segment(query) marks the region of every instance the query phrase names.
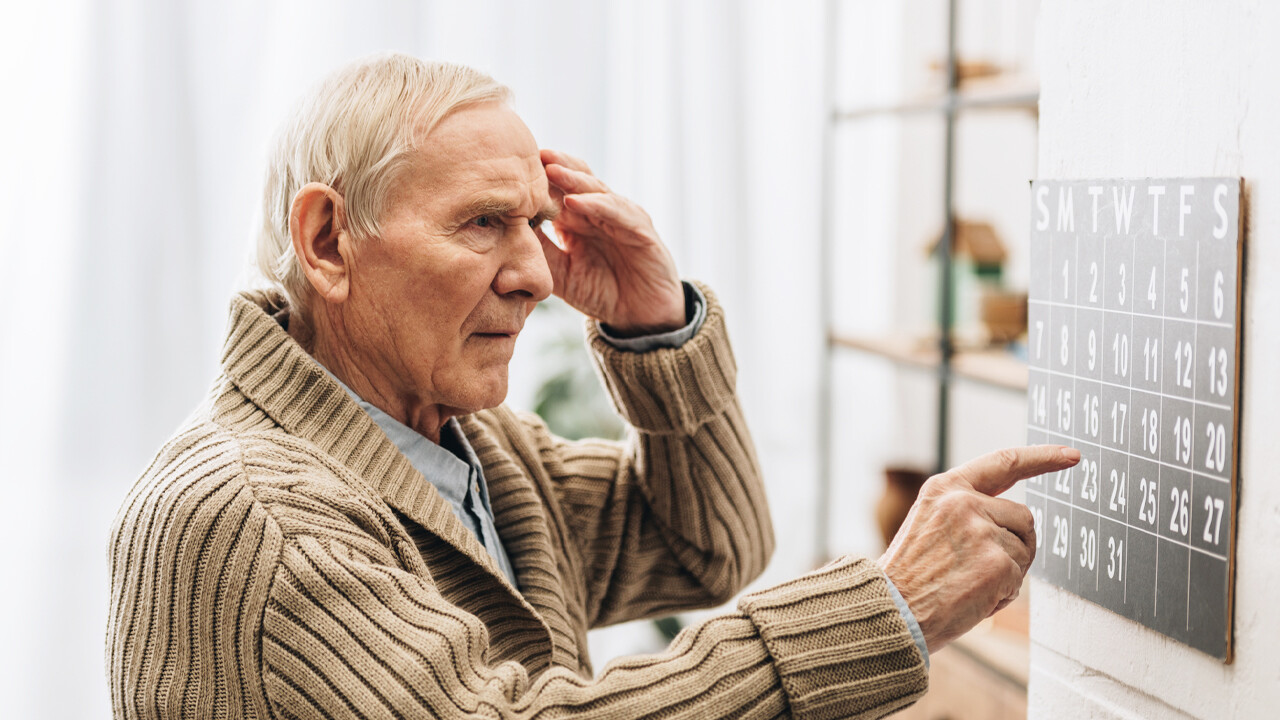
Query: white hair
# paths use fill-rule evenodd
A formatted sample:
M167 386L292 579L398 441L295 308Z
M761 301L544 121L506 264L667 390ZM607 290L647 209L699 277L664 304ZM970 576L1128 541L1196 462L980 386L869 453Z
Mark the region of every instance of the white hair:
M283 292L294 312L306 315L309 285L293 248L289 225L291 208L296 193L309 182L320 182L333 188L344 197L348 232L357 240L376 238L389 191L421 139L447 115L464 104L510 100L510 90L482 72L463 65L426 61L394 52L365 59L334 72L309 93L278 135L270 154L263 198L261 227L257 243L257 267L268 284Z

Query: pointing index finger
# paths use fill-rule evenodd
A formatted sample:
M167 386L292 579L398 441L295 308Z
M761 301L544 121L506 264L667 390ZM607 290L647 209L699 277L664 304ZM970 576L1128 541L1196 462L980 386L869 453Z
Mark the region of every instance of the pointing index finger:
M1072 467L1080 461L1080 452L1074 448L1058 445L1040 445L1006 449L983 455L945 473L968 484L979 492L995 497L1007 490L1020 480Z

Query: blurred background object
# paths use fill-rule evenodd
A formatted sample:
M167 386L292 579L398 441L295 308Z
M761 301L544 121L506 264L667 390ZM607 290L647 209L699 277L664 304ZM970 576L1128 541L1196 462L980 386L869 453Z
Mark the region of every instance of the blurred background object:
M917 468L889 466L884 470L884 488L876 507L875 513L883 544L887 548L901 527L917 497L922 486L929 476L928 472Z
M544 375L535 392L533 409L547 424L551 431L562 437L575 440L589 437L621 440L625 426L613 410L590 360L584 350L581 315L558 298L553 297L537 305L538 324L556 328L555 332L547 332L538 349L537 359ZM555 315L555 319L543 318L547 315Z

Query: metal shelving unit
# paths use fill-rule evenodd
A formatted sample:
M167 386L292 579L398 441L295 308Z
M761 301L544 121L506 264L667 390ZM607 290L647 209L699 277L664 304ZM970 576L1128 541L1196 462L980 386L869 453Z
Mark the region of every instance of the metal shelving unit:
M821 250L822 264L820 320L828 335L819 368L822 391L819 401L820 448L816 559L825 562L830 556L830 514L833 479L833 354L840 351L869 352L903 365L935 372L938 392L936 409L935 466L940 471L949 467L948 457L951 390L954 379L967 379L1005 390L1025 393L1027 372L1025 364L1007 355L993 352L957 352L953 330L953 238L956 217L954 203L956 121L961 112L1010 109L1038 112L1039 92L1032 80L988 82L961 88L957 55L957 0L947 0L947 31L944 92L934 96L860 108L838 108L836 101L838 0L825 1L824 97L828 115L823 132ZM833 326L834 292L829 270L834 244L831 210L834 204L835 162L835 130L843 124L870 118L923 114L941 115L945 129L943 161L943 235L937 249L939 300L937 311L937 336L927 348L903 338L859 338L840 334Z

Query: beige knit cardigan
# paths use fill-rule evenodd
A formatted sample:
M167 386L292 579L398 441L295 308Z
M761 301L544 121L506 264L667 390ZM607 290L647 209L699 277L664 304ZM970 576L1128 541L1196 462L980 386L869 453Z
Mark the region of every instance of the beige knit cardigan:
M537 418L501 407L462 418L462 426L484 467L497 526L518 578L517 591L438 493L280 325L280 300L260 293L235 297L219 376L207 400L163 448L126 498L110 537L111 598L106 659L116 718L742 718L879 716L912 702L928 685L923 661L873 562L847 558L784 585L742 598L736 611L688 628L662 654L615 661L594 678L587 654L587 628L726 601L763 569L774 542L756 459L734 391L735 369L720 306L705 288L709 306L704 328L682 348L634 354L617 351L589 329L589 346L617 409L633 429L629 443L569 442L552 436Z

